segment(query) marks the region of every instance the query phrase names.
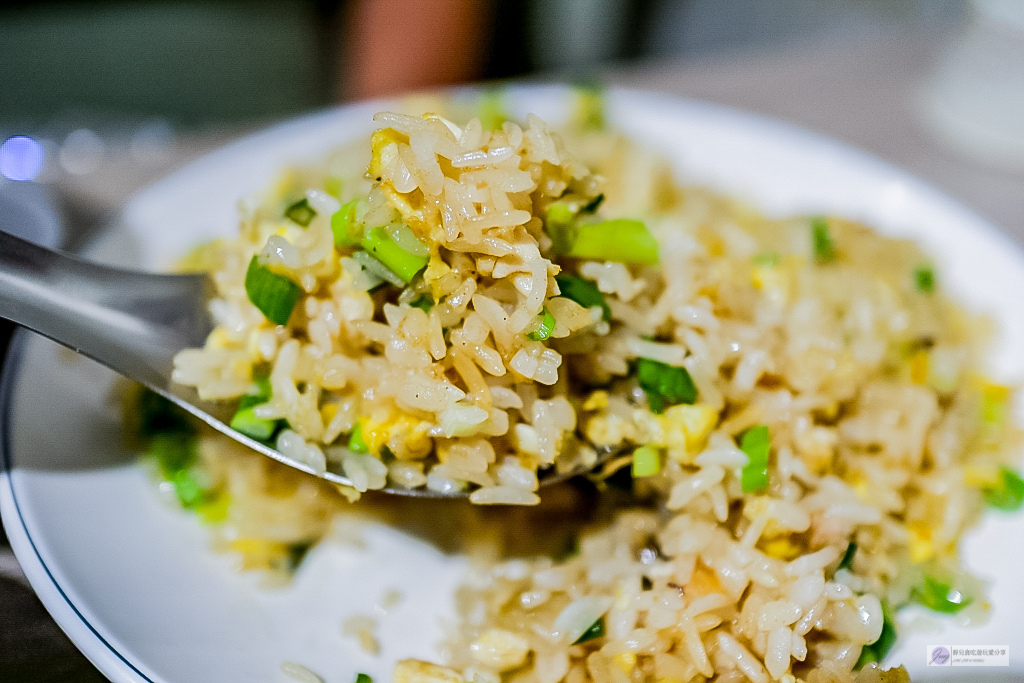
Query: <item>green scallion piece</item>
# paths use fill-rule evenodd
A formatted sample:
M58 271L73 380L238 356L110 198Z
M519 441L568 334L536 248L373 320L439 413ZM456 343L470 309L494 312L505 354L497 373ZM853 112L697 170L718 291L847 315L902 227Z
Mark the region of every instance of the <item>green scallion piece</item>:
M579 213L582 214L586 214L595 213L605 199L605 194L600 193L584 206L580 208Z
M168 399L146 388L140 388L136 405L138 437L144 440L159 434L176 433L193 434L195 431L188 413Z
M421 270L425 268L429 260L429 256L419 256L409 253L394 242L383 227L377 227L368 231L362 241L364 249L402 279L405 283L409 283Z
M360 203L360 199L354 199L341 206L339 210L331 216L331 228L336 246L345 248L358 245L362 239L361 226L357 218L357 211Z
M271 322L278 325L286 325L302 292L301 287L286 277L273 272L258 262L258 257L254 256L249 265L245 278L245 289L249 299L265 316Z
M982 495L987 505L1000 510L1009 511L1019 510L1024 504L1024 480L1013 468L1002 466L999 471L999 484L995 486L982 488Z
M542 341L550 338L556 324L556 320L549 310L545 307L542 312L537 328L531 332L527 334L528 338L535 341Z
M852 569L852 563L858 547L857 542L850 542L836 570L846 569L848 570Z
M650 409L654 412L660 414L669 406L679 404L693 404L697 399L697 390L689 373L686 368L670 365L647 358L639 358L636 363L637 377L640 386L646 393Z
M284 212L285 217L304 228L308 226L318 213L309 205L307 198L303 198L298 201L290 205Z
M661 469L661 460L658 451L651 447L647 446L642 446L633 451L632 472L633 477L643 477L657 475Z
M373 683L372 677L364 673L358 673L354 683Z
M758 254L753 257L753 265L760 267L774 267L778 265L780 258L779 253L772 251L766 251Z
M604 296L593 282L577 275L562 273L555 277L557 283L562 296L566 297L587 308L595 306L601 306L603 313L603 318L606 322L611 320L611 310L606 301Z
M911 593L911 598L920 604L934 611L945 613L956 613L967 607L972 601L971 597L964 595L949 584L931 576L925 576L921 584L912 588Z
M576 222L576 213L567 202L554 202L547 207L545 226L548 235L552 241L552 252L559 255L568 254L575 242L578 228Z
M583 130L603 130L606 124L604 87L598 82L590 82L576 85L577 104L576 121Z
M434 307L435 303L431 295L427 294L421 294L409 303L411 307L417 308L427 313Z
M576 237L567 255L571 257L643 265L656 265L659 261L659 248L656 240L641 221L630 219L616 219L578 226Z
M496 88L490 88L481 93L477 106L478 116L484 131L500 130L505 121L509 120L504 101L503 90Z
M354 453L369 453L369 447L364 438L362 432L361 423L357 422L352 429L349 436L348 449Z
M207 499L207 493L206 488L200 480L195 471L191 469L183 469L176 472L169 480L173 486L176 494L182 507L189 509L195 508Z
M767 425L757 425L750 428L743 433L741 440L740 448L749 458L748 464L743 467L741 479L743 493L750 493L759 492L767 489L769 484L768 469L768 464L770 445L769 433Z
M934 292L935 286L935 276L934 269L928 265L921 265L914 269L913 274L915 287L919 292L926 293L930 293Z
M198 441L194 434L179 432L156 433L151 439L146 450L146 455L153 457L157 462L165 479L172 480L175 474L192 466L198 457Z
M279 421L257 417L254 412L255 406L238 409L231 420L229 427L258 441L270 441L277 431L279 426Z
M864 646L860 656L854 667L855 670L859 670L869 663L881 663L895 645L897 638L897 631L895 625L895 618L888 601L883 599L881 602L883 614L883 626L878 639L872 643Z
M815 259L820 265L834 261L836 257L836 252L834 242L829 227L828 220L823 217L816 217L811 220L811 224L813 247Z
M605 634L605 622L603 617L599 617L573 644L574 645L579 644L591 640L603 637Z

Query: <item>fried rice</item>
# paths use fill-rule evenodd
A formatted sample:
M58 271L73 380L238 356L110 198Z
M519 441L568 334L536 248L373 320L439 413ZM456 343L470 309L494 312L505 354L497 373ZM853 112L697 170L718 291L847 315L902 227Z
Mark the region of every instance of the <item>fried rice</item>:
M175 359L175 379L210 400L239 401L238 423L314 470L343 472L352 485L337 487L248 452L220 435L196 436L186 470L199 475L182 501L219 525L222 542L253 566L286 569L326 532L344 500L387 485L467 493L478 504L537 505L539 476L594 467L600 454L614 454L590 475L607 514L588 528L570 552L493 560L469 578L459 597L462 620L445 645L446 666L408 660L396 665L394 681L681 682L903 681L906 673L876 668L895 641L898 609L913 603L978 620L988 611L983 586L961 570L956 544L987 506L1019 508L1024 488L1016 469L1022 435L1009 418L1010 390L979 375L989 325L947 298L929 258L914 245L836 216L766 217L739 201L678 183L660 156L604 128L592 111L556 134L541 119L454 122L440 115L380 113L372 139L334 153L320 168L293 170L258 201L242 203L239 237L205 249L218 292L209 309L217 325L203 348L184 351Z

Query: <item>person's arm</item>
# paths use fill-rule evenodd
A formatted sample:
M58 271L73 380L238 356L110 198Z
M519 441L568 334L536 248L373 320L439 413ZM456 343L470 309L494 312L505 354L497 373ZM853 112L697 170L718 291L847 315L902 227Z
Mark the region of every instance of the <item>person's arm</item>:
M349 17L343 52L345 62L341 71L341 91L346 98L362 98L432 86L458 83L478 78L482 73L486 42L489 38L490 1L484 0L355 0Z

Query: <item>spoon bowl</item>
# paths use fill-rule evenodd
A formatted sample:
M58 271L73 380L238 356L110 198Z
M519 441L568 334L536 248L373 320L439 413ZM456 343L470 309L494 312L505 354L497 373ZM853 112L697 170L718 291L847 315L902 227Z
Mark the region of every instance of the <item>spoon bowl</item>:
M228 404L202 401L195 390L172 381L173 358L180 350L202 346L212 328L206 305L214 287L205 274L159 274L125 270L89 262L0 231L0 316L43 335L143 385L205 422L211 427L250 448L291 467L348 487L353 484L336 465L328 464L328 469L320 473L306 464L229 427L232 411ZM445 492L390 486L381 491L395 495L438 498L465 498L468 491ZM539 474L541 487L584 473L589 467L562 473L550 468ZM616 449L598 449L598 465L616 454Z

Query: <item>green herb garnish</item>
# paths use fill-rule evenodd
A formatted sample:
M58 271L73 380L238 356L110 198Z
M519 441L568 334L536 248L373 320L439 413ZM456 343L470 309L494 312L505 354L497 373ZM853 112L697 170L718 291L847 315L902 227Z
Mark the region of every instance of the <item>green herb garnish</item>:
M615 219L598 223L588 224L578 226L575 239L567 255L576 258L590 259L641 265L656 265L659 261L659 249L656 241L643 222L630 219Z
M648 446L643 446L634 450L633 454L632 469L632 473L633 477L643 477L657 475L661 469L661 460L658 451Z
M811 220L812 237L814 254L816 260L820 265L834 261L836 257L836 252L834 242L829 227L828 220L823 217L816 217Z
M957 613L966 607L972 602L972 598L964 595L949 584L931 576L926 575L921 584L912 588L911 593L911 598L920 604L935 611L945 613Z
M540 341L547 340L551 335L556 325L556 320L547 307L543 308L537 328L531 332L527 334L528 338L534 341Z
M915 287L919 292L926 293L932 293L935 288L935 275L934 270L931 266L923 265L914 269L913 276Z
M278 325L286 325L302 292L299 285L286 277L275 273L259 263L257 256L253 256L246 273L244 284L248 298L264 315L271 322Z
M858 547L856 542L850 542L837 568L837 571L843 569L851 570L854 557Z
M606 322L611 320L611 310L606 301L604 296L593 282L577 275L562 273L555 277L557 283L562 296L566 297L587 308L595 306L601 306L603 313L603 318Z
M579 644L590 640L603 637L605 634L605 622L603 617L599 617L577 640L573 641L573 645Z
M342 205L331 217L331 228L335 244L342 248L354 246L360 243L362 236L360 231L361 226L357 218L357 213L360 203L360 199L354 199Z
M369 453L369 447L364 438L362 432L361 423L357 422L353 427L349 436L348 449L354 453Z
M640 385L647 395L649 406L652 411L660 414L669 406L679 404L693 404L697 399L697 390L688 371L684 367L673 366L654 360L646 358L638 358L636 364L637 378Z
M999 472L999 483L994 486L983 487L981 491L986 504L994 508L1006 511L1014 511L1020 509L1024 503L1024 479L1012 468L1005 466L1001 466Z
M417 308L427 313L434 307L435 303L431 295L427 294L421 294L410 302L409 305L414 308Z
M877 663L882 662L884 658L892 649L897 639L897 632L895 626L895 618L887 601L883 599L881 602L883 614L883 626L878 639L872 643L868 644L863 647L859 658L854 667L856 671L870 663Z
M768 469L768 463L770 447L769 433L767 425L757 425L745 431L741 439L740 449L749 457L748 464L743 467L741 481L743 493L749 493L759 492L767 489L769 484Z
M407 251L400 246L391 238L383 227L377 227L368 231L362 241L362 245L366 251L382 263L391 271L407 284L426 266L429 260L429 256L418 256Z
M303 198L298 201L290 205L284 212L285 217L304 228L308 226L318 213L309 205L307 198Z

